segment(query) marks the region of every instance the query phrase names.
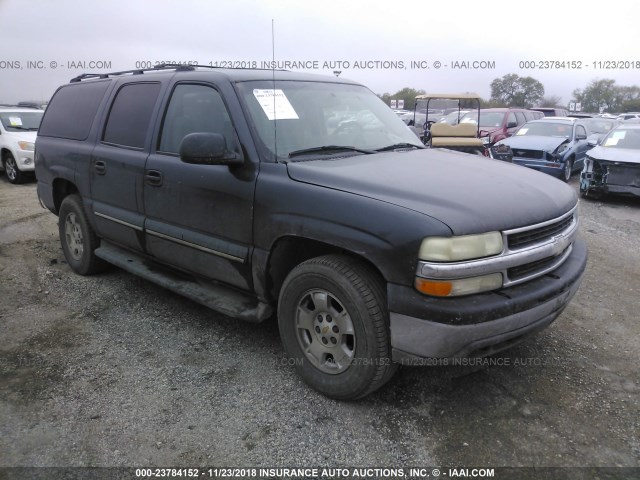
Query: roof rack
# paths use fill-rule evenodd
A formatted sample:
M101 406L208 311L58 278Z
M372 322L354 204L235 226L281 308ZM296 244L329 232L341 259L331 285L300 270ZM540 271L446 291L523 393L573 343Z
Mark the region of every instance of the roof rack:
M127 74L138 75L151 71L169 70L182 71L191 71L196 69L194 68L203 66L201 65L177 64L163 63L150 68L129 70L105 73L85 73L71 79L70 82L73 83L79 82L83 80L96 78L103 79L113 76L118 76Z
M225 67L219 67L210 65L190 64L162 63L150 68L129 70L116 72L102 73L85 73L71 79L70 82L73 83L80 82L87 79L105 79L113 76L126 75L124 74L138 75L143 74L146 72L155 72L163 70L188 71L194 71L198 68L219 69L225 69Z

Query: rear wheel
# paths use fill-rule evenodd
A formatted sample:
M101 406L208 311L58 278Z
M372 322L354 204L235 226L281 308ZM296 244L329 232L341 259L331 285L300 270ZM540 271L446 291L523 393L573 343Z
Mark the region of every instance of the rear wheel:
M66 197L62 202L59 213L59 234L63 251L67 262L76 273L86 275L99 272L104 269L107 264L95 255L95 249L99 247L100 241L87 219L82 206L82 202L79 196L74 194Z
M278 313L279 330L283 344L290 357L294 358L298 374L313 388L330 397L338 399L354 399L363 397L379 388L390 379L397 368L391 361L389 326L384 285L379 276L363 263L347 256L339 255L327 255L306 261L294 268L286 278L280 294Z

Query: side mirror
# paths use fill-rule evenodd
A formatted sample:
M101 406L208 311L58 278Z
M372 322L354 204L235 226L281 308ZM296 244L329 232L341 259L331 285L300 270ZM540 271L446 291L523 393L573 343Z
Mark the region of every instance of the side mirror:
M587 137L587 141L588 145L594 147L598 145L599 143L598 135L596 134L594 134Z
M507 127L508 128L513 128L517 127L517 122L508 122Z
M225 137L217 133L211 133L199 132L186 135L181 142L179 152L181 160L186 163L208 165L238 165L243 163L243 158L234 152L228 151L227 148Z

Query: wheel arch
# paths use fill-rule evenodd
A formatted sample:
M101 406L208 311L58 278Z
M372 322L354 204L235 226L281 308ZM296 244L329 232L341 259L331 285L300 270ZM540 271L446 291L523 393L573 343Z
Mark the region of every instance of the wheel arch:
M54 205L55 213L59 215L60 207L65 197L72 194L78 194L79 191L76 185L72 182L63 178L56 178L52 183L52 190Z
M387 280L382 272L372 261L361 254L332 244L310 238L295 236L283 236L276 240L271 248L266 267L266 289L271 301L277 301L282 286L287 275L299 264L309 259L329 254L341 254L356 259L366 266L386 283Z

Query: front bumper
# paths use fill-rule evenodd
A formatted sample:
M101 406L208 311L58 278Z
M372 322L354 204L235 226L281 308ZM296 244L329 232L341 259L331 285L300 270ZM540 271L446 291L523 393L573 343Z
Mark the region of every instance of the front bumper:
M558 160L553 162L541 160L535 160L513 156L513 163L545 173L558 178L562 178L564 174L565 162Z
M633 165L615 164L602 162L598 164L598 170L593 172L593 167L583 170L580 177L580 191L587 195L590 193L599 194L613 194L640 197L640 167Z
M587 259L587 249L583 240L576 240L570 256L559 268L535 280L498 291L454 299L439 299L423 296L411 288L397 285L389 285L390 326L393 361L405 364L419 364L422 358L452 358L485 356L513 346L528 336L546 327L556 319L568 304L580 285Z
M16 163L19 170L25 172L34 171L35 168L34 163L34 151L17 150L15 158Z

